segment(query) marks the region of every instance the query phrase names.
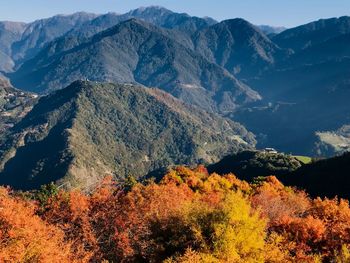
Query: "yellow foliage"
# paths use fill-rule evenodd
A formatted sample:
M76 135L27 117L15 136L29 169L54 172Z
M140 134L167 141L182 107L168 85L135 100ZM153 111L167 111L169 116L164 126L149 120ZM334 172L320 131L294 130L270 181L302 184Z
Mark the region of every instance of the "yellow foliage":
M224 199L216 206L211 206L201 201L194 202L183 209L183 216L186 223L191 229L195 239L194 243L197 248L196 253L189 252L180 258L184 259L191 257L203 260L199 262L264 262L265 229L266 221L260 218L258 212L253 212L249 204L248 200L244 198L241 192L235 192L231 191L226 194ZM203 261L205 257L206 261Z

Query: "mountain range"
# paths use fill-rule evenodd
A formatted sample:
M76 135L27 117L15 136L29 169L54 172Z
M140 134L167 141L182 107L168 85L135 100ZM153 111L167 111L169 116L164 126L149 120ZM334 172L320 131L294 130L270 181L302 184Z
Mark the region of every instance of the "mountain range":
M347 128L350 123L350 107L348 101L350 86L349 69L350 17L324 19L289 29L254 25L239 17L219 22L207 17L200 18L154 6L133 10L124 14L109 13L100 15L81 12L70 15L60 15L30 23L0 22L0 75L12 82L2 81L0 128L7 131L1 135L2 182L21 187L35 187L51 180L58 180L62 183L90 185L89 180L79 176L89 170L92 183L105 173L118 173L122 178L133 172L138 177L172 164L216 161L225 154L247 148L273 147L282 152L316 156L330 156L350 150L350 138ZM150 109L163 109L170 101L172 106L164 117L171 118L177 113L173 123L165 127L168 134L159 147L166 149L164 154L149 155L156 134L152 127L165 125L157 114ZM123 127L107 113L111 109L127 123L132 123L127 129L140 131L149 135L147 143L135 139L132 146L121 132L93 136L105 130L118 131ZM198 154L201 142L197 131L215 142L215 151ZM138 104L119 109L131 96L135 97L145 107L137 109ZM106 142L116 149L123 151L123 158L109 151ZM192 142L190 152L183 148L185 144L178 137ZM132 167L125 159L127 155L139 168ZM234 132L223 134L226 128L226 122ZM85 153L72 150L82 148L91 149ZM37 103L36 94L43 96ZM22 169L18 164L27 160ZM30 156L32 151L38 152L37 156ZM191 126L196 119L196 129ZM144 155L151 161L144 162ZM170 144L174 145L169 149L165 146ZM80 139L76 134L84 134Z
M37 56L22 65L16 73L10 75L15 86L35 92L49 92L50 90L62 88L77 79L89 79L95 81L109 81L123 83L137 83L152 87L159 87L190 104L201 105L206 109L218 112L233 109L242 104L260 99L259 95L223 68L199 55L191 49L183 45L170 36L171 32L142 21L132 19L121 23L105 31L99 33L83 43L61 52L56 49L52 56L47 56L48 52L44 50Z

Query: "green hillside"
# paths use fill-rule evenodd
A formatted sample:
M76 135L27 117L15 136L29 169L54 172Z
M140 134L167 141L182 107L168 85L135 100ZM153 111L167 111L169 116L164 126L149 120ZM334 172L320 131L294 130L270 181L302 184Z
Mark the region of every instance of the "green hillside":
M43 98L23 120L15 126L1 144L0 163L3 170L0 176L0 183L9 184L17 188L34 188L51 181L63 183L69 188L79 187L88 188L108 174L114 175L120 178L129 175L140 177L152 171L175 164L211 163L217 161L225 155L254 147L255 138L240 125L229 120L202 111L184 104L166 93L159 90L130 85L100 84L93 82L76 82L65 89Z

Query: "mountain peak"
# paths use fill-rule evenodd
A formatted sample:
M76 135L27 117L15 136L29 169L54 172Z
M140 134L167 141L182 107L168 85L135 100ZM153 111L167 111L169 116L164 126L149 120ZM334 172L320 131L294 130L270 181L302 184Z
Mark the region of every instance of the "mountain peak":
M251 148L255 142L254 137L238 124L213 114L209 114L194 107L187 106L178 100L160 90L127 84L98 83L87 81L77 81L66 88L41 99L31 112L19 123L11 131L4 140L0 154L0 166L4 168L0 176L0 182L18 188L36 188L43 184L53 181L68 184L70 188L88 188L108 174L121 178L131 175L140 177L152 171L175 164L193 164L199 162L212 162L231 152ZM8 155L14 152L14 156Z
M160 14L169 14L173 13L172 11L161 6L153 5L152 6L148 6L140 7L136 9L130 11L126 14L134 15L149 14L147 15L155 14L159 15Z
M217 24L219 26L220 24L223 25L227 26L231 31L235 33L240 34L243 32L247 35L250 34L258 34L262 36L260 37L265 37L265 35L264 34L260 34L261 32L261 30L256 26L252 24L246 20L242 18L233 18L235 19L230 19L222 21L221 23Z
M205 57L225 68L231 73L245 78L249 76L257 76L265 68L273 64L275 60L275 57L281 50L258 28L242 18L236 18L234 19L229 19L213 25L200 31L196 34L194 42L196 47L196 51L200 52Z

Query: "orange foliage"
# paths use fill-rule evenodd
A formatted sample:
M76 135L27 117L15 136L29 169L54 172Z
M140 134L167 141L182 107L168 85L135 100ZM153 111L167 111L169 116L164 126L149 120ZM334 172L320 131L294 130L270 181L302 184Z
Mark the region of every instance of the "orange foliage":
M25 201L11 196L7 189L1 188L0 191L0 262L77 262L77 258L70 252L70 243L64 242L64 232L60 230L56 227L47 223L34 214L34 210L35 206L31 203Z
M284 238L282 242L290 255L294 255L296 261L314 262L315 257L318 256L326 260L332 260L341 249L343 245L350 245L350 210L348 201L342 200L321 200L320 198L313 200L308 197L304 192L285 187L273 177L269 177L266 181L257 187L254 194L251 199L254 207L259 207L264 215L269 219L269 232L280 234Z
M102 262L106 260L113 262L280 262L294 262L345 261L350 259L350 213L349 202L344 200L314 199L309 198L306 193L284 186L274 177L268 177L256 184L249 184L238 179L232 174L227 175L209 174L203 165L193 169L178 167L169 172L159 183L119 185L108 177L92 194L85 194L78 191L68 192L61 191L51 196L42 195L36 202L12 194L8 189L0 188L0 262Z

